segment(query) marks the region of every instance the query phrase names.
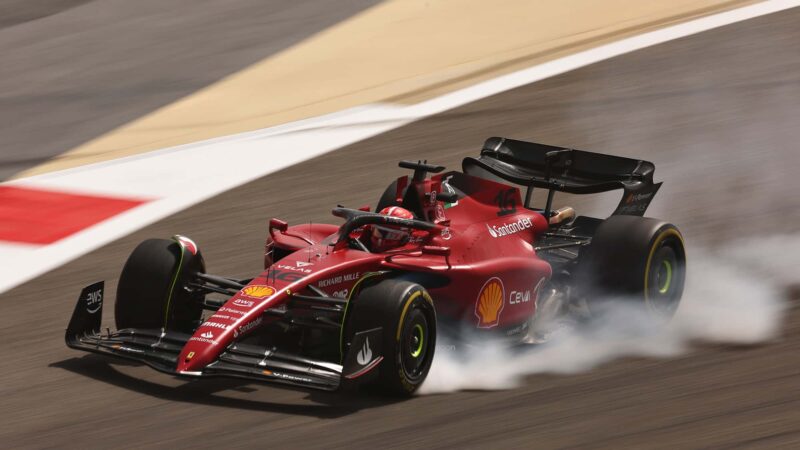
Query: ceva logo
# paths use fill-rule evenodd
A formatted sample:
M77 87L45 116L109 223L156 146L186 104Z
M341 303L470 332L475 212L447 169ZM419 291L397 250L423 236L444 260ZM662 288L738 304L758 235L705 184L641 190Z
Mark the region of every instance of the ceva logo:
M494 225L490 227L487 223L486 227L489 233L493 238L501 237L516 233L533 227L531 219L526 217L523 217L516 221L498 226Z

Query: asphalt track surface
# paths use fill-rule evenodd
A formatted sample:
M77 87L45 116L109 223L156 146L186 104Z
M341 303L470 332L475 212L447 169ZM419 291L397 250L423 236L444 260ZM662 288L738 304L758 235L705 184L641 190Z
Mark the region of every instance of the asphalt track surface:
M73 148L103 133L181 98L290 46L379 2L375 0L318 0L314 1L276 0L174 0L167 2L156 0L46 0L42 1L6 0L0 4L0 140L0 181Z
M235 447L254 446L276 448L317 447L518 448L796 448L800 443L800 365L796 364L800 334L800 314L795 291L780 340L752 347L708 345L672 359L631 358L612 362L582 374L529 376L523 386L514 390L423 396L399 403L376 398L300 392L235 381L183 382L143 367L120 364L72 351L63 346L63 331L81 286L105 278L112 293L124 258L141 239L182 233L193 237L202 247L211 272L241 276L258 271L267 218L277 216L293 222L330 220L327 212L337 203L353 206L375 202L390 178L404 173L395 166L398 159L424 158L456 169L464 156L476 154L485 136L500 135L646 158L656 162L656 178L667 181L654 202L650 215L668 217L684 230L690 247L721 245L743 235L800 232L798 215L800 116L800 10L794 9L653 47L467 105L293 167L224 194L120 240L3 295L2 333L0 442L6 447ZM592 210L589 201L568 199L581 212ZM112 323L108 303L104 323Z

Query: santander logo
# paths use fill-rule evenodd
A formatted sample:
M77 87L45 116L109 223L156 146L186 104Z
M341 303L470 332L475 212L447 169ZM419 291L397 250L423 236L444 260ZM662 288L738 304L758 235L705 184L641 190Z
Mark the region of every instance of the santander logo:
M531 219L526 217L523 217L514 222L506 223L499 226L494 225L490 226L486 225L488 233L494 238L501 237L516 233L533 227Z

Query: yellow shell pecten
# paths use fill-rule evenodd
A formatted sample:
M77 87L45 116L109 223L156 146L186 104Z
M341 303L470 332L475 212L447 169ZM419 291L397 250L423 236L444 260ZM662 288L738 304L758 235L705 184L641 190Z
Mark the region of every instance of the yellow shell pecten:
M243 288L242 293L250 297L257 298L264 298L271 295L275 293L275 289L269 286L263 285L251 285Z
M480 325L497 325L499 314L503 306L503 288L499 280L493 278L484 287L480 295L478 302L478 313L480 317Z

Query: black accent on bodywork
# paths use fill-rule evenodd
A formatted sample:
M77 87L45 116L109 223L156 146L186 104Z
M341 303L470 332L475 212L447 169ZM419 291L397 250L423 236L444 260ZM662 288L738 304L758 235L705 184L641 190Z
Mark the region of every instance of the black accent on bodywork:
M413 229L428 230L439 228L439 226L433 223L414 219L407 219L358 210L341 207L338 207L332 210L332 215L343 218L346 220L339 230L338 237L336 243L349 238L351 232L363 226L372 224L385 225L395 225L403 227L408 227Z
M80 296L76 304L66 332L65 338L68 344L79 336L90 333L99 333L101 324L102 311L104 296L104 280L85 287L81 292Z
M612 215L626 215L643 216L652 200L663 183L657 183L655 184L643 184L626 187L623 197L618 206Z
M384 358L382 346L383 336L383 328L374 328L376 329L366 330L355 333L353 340L345 358L342 370L342 375L344 378L351 379L359 378L373 371L380 363Z

